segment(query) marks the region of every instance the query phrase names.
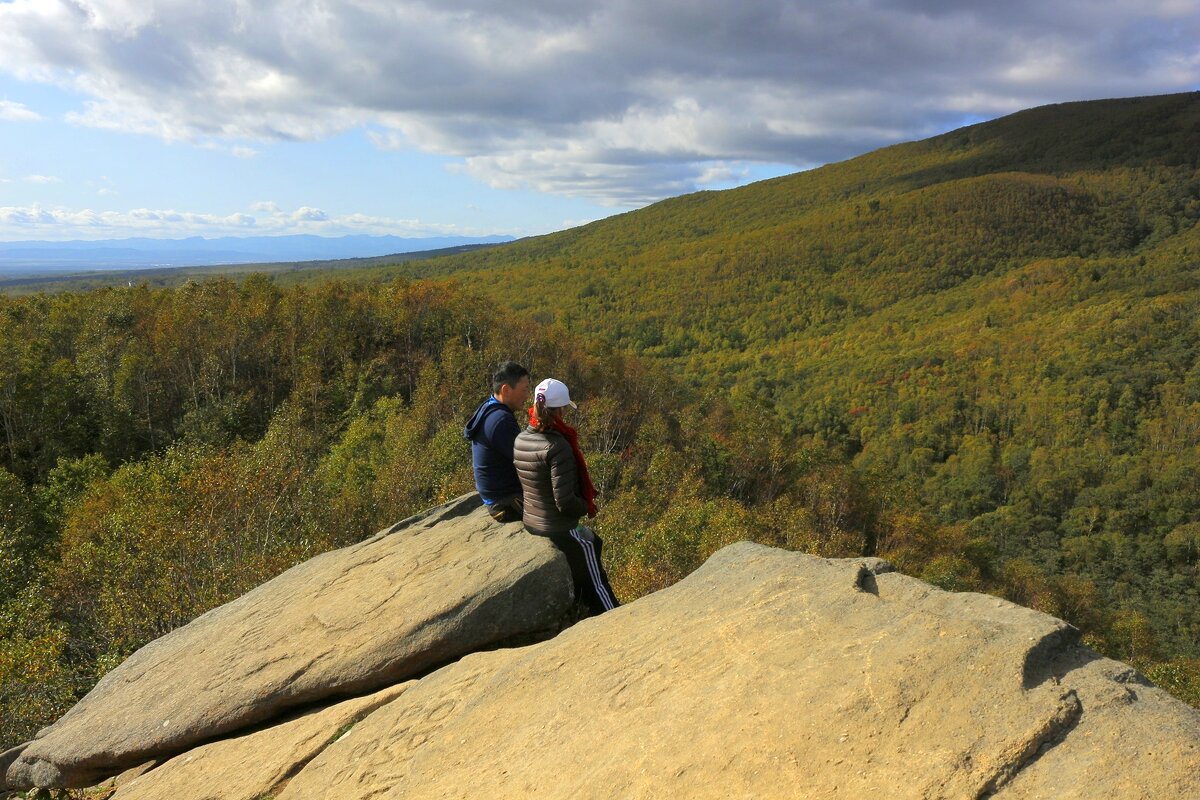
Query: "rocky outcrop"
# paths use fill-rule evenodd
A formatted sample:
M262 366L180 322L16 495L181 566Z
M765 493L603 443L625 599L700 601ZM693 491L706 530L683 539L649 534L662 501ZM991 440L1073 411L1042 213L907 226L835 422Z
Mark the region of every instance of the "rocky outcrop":
M1037 800L1050 797L1066 800L1088 800L1099 797L1122 798L1169 798L1200 797L1200 715L1148 683L1127 665L1105 659L1098 659L1083 649L1064 654L1056 668L1066 670L1059 681L1076 693L1081 709L1077 721L1058 745L1038 750L1013 778L1001 796L1007 800Z
M178 756L144 774L121 783L111 800L255 800L270 796L330 743L346 733L353 724L377 708L397 698L411 684L405 683L362 698L350 700L300 715L264 729L201 746Z
M335 687L309 708L275 702L273 720L212 738L138 776L122 778L115 800L513 797L686 797L927 798L1148 798L1200 796L1200 714L1150 685L1130 668L1081 647L1076 629L1052 617L985 595L948 593L901 574L877 559L828 560L744 543L725 548L682 582L533 644L486 650L513 633L562 618L571 589L565 562L541 540L495 523L463 501L350 549L282 575L269 603L252 591L239 613L216 614L188 649L174 644L105 688L92 710L75 710L28 746L9 772L83 763L73 775L96 769L76 755L112 747L120 729L144 738L164 713L150 687L191 686L190 704L173 701L170 716L187 712L198 735L205 720L229 719L208 709L310 696L288 688L297 683ZM134 711L95 731L79 724L123 706ZM291 612L287 592L321 618L316 625ZM273 609L291 645L250 608ZM228 695L213 688L219 675L240 676ZM286 651L289 662L277 673L266 653ZM500 620L508 615L526 621L515 628Z
M553 633L572 602L571 578L565 562L548 541L524 534L519 524L496 525L481 508L477 496L468 496L403 522L359 544L316 557L144 647L103 678L72 710L28 744L6 773L10 786L82 787L144 761L172 756L196 745L324 701L367 693L399 682L464 655L522 637L522 641Z
M473 655L425 677L318 756L289 783L279 800L326 798L523 797L878 797L901 798L1062 797L1118 798L1200 796L1200 715L1139 680L1131 671L1079 647L1075 629L1051 617L984 595L947 593L900 574L877 574L882 565L830 561L741 543L722 550L685 581L615 611L584 621L548 642L521 649Z

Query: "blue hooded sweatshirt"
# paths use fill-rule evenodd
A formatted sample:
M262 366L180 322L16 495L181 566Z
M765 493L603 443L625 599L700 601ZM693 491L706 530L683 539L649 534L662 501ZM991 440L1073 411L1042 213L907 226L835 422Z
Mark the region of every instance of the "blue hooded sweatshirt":
M506 406L493 397L489 397L476 410L466 425L463 436L472 442L472 456L476 488L487 505L522 494L522 488L513 461L514 442L520 431L514 413Z

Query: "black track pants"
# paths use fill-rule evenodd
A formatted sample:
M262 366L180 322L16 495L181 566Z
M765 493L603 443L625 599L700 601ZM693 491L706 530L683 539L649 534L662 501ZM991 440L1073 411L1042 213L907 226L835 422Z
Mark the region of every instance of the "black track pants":
M597 615L620 605L616 599L601 560L602 540L592 529L580 524L572 530L566 533L541 534L534 531L530 532L550 539L566 556L572 574L576 597Z

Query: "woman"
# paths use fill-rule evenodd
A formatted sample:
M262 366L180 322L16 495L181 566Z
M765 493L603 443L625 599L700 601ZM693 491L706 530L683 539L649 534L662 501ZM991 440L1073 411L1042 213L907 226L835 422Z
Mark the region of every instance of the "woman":
M619 606L600 561L602 541L591 529L579 523L581 516L595 516L595 490L591 482L575 430L562 421L563 410L568 406L575 408L566 385L556 379L545 379L534 390L534 404L529 411L530 423L528 428L517 436L514 447L514 463L522 486L524 499L523 524L531 533L551 539L566 556L571 569L577 598L596 614Z

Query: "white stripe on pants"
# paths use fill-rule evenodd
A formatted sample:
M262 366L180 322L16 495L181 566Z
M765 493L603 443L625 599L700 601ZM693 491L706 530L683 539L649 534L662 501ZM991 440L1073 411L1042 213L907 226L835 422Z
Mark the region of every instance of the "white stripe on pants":
M613 610L616 606L615 599L609 594L600 576L600 571L594 545L589 535L581 533L582 526L578 526L570 531L571 535L580 545L584 555L590 577L596 593L606 610Z

